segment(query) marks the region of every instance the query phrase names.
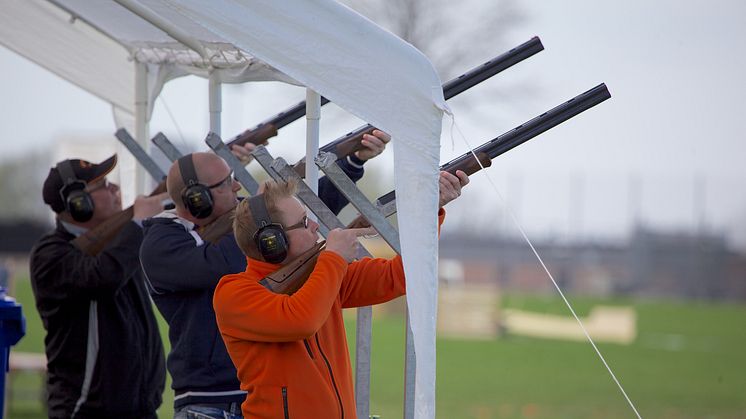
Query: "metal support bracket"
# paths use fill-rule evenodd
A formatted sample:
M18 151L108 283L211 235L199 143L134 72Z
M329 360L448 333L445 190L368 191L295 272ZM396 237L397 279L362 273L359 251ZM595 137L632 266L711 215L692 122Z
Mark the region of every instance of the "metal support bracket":
M397 254L401 254L398 232L388 221L375 205L371 203L352 181L336 163L337 159L336 154L323 152L316 157L315 162L318 166L332 182L337 188L350 202L365 217Z
M314 161L317 165L333 183L371 224L391 247L399 254L401 254L398 232L386 219L386 215L382 211L387 205L381 201L377 207L368 200L336 163L337 159L336 154L321 152ZM404 419L414 418L416 358L410 321L407 314L405 346L405 376Z
M297 196L316 216L320 222L320 228L322 235L326 237L329 231L335 228L342 228L346 227L301 178L293 168L282 158L273 159L264 146L259 146L251 153L254 157L270 176L279 181L288 181L294 178L298 184L298 191ZM372 327L372 308L368 306L357 308L356 333L356 360L355 383L355 394L357 409L357 417L362 418L370 417L370 378ZM372 257L370 253L361 245L358 252L357 258Z
M252 195L256 195L259 188L259 184L249 173L243 163L240 162L237 157L233 155L226 145L218 135L212 132L209 132L205 140L207 144L215 153L226 161L233 171L235 177L242 186Z
M157 146L172 163L177 160L184 155L180 150L167 139L165 135L159 132L151 141Z
M135 158L146 170L156 182L161 182L166 178L166 174L151 157L147 153L134 138L130 135L126 129L121 128L114 134L117 138L130 152Z

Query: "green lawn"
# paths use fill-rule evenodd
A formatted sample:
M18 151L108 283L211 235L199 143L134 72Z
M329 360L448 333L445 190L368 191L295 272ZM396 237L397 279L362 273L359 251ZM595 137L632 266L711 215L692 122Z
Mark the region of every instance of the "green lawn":
M746 418L746 305L735 305L650 301L579 299L571 302L580 316L586 315L591 307L599 303L635 306L638 317L638 338L633 345L599 344L599 348L642 416L654 418ZM437 416L445 418L628 418L636 417L588 342L578 343L507 336L503 339L487 342L437 339ZM372 413L387 417L400 417L403 382L403 322L391 318L374 322ZM567 310L559 298L512 296L504 299L503 306L566 315Z
M746 305L656 301L579 299L571 300L579 315L585 315L592 306L600 303L635 306L638 318L638 339L631 345L599 344L600 349L643 417L652 418L746 418ZM437 411L440 418L632 418L634 414L589 344L508 336L494 341L438 340ZM371 412L385 418L397 418L402 416L404 323L398 316L374 319ZM14 381L14 396L8 418L44 418L38 398L38 378L31 376L19 376ZM28 324L26 336L13 350L43 352L43 331L35 311L28 281L19 280L16 298L23 304ZM527 296L510 296L503 299L503 306L553 313L568 314L559 298ZM169 388L164 395L164 404L159 413L164 419L171 416L172 395Z

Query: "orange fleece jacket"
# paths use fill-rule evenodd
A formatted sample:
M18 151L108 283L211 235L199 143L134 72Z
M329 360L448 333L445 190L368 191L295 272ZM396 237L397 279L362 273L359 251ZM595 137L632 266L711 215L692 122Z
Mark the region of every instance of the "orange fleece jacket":
M291 296L272 293L257 282L280 267L248 258L246 272L224 276L216 288L213 301L218 325L230 356L237 369L241 387L249 393L241 408L245 418L356 418L352 373L341 309L384 303L405 293L405 281L401 258L397 256L391 260L366 258L349 264L335 252L322 251L314 270L304 286ZM440 209L439 222L443 221L446 212Z

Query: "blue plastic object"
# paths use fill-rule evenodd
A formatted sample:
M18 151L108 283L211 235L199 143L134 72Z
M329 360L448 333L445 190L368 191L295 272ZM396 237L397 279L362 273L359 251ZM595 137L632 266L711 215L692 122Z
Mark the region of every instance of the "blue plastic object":
M0 416L2 416L4 409L4 401L6 374L9 368L9 361L10 347L16 344L25 334L26 326L25 319L22 312L22 306L16 302L13 298L6 295L6 289L0 285L0 352L0 362L2 369L2 376L0 380Z

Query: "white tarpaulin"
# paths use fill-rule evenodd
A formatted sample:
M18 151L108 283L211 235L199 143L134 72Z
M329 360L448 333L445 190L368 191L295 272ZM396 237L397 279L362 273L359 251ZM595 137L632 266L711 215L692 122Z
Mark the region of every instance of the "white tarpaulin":
M435 416L435 322L437 283L437 221L439 143L442 113L447 109L442 93L441 82L430 62L417 50L346 7L330 0L255 0L214 0L209 2L193 0L140 0L136 2L179 31L195 38L200 54L186 47L167 34L114 2L71 0L54 0L60 10L40 0L26 1L0 0L0 43L5 45L120 108L132 114L134 81L132 60L148 64L150 82L148 87L151 99L160 89L159 83L182 74L206 75L208 71L219 71L221 81L232 82L269 79L294 80L316 91L360 118L390 133L394 139L395 171L400 240L407 278L408 302L417 360L415 408L416 417L429 418ZM87 25L75 23L82 19Z

